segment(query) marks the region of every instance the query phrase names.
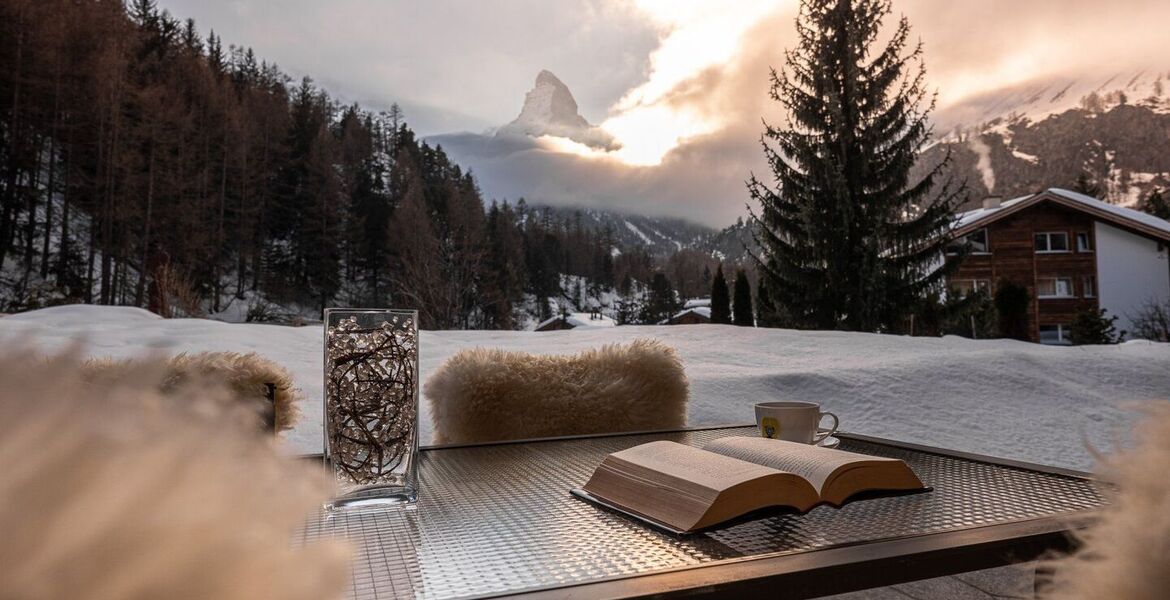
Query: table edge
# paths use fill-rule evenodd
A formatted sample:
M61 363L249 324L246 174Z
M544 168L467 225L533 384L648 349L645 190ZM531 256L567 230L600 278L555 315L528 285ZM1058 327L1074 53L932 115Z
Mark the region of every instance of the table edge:
M848 432L836 432L836 437L854 440L994 465L1027 470L1048 474L1088 480L1094 480L1095 476L1090 472L1049 465L974 453L868 435ZM684 428L615 432L480 442L452 444L436 444L420 446L420 451L464 449L520 444L545 443L553 442L648 435L658 435L728 429L754 427L754 423L704 425ZM292 454L293 458L309 460L322 460L323 453Z
M808 551L745 558L705 565L688 566L637 576L620 576L567 586L543 588L487 597L525 600L664 597L718 594L741 598L810 598L874 588L1024 562L1072 549L1076 544L1069 534L1087 527L1098 513L1094 509L1050 516L873 542L863 542ZM774 586L782 579L783 588Z

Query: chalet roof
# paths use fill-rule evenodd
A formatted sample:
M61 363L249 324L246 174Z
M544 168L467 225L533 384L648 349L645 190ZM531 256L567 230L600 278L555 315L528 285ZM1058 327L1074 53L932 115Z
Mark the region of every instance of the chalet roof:
M688 299L684 304L683 308L686 309L702 307L709 307L712 300L708 297L703 298L696 298Z
M534 329L538 330L554 322L564 319L572 328L585 327L612 327L616 326L616 322L612 318L599 314L595 319L591 313L583 312L570 313L566 316L561 315L557 315L539 323Z
M997 208L988 209L982 208L963 213L958 216L955 235L959 236L967 234L990 223L1043 201L1052 201L1067 207L1090 215L1099 220L1111 223L1154 238L1170 242L1170 222L1144 212L1112 204L1075 192L1058 188L1050 188L1041 192L1005 201Z
M685 308L671 317L659 322L659 324L668 324L684 316L689 313L694 313L710 320L711 316L711 310L709 306L696 306L698 307Z

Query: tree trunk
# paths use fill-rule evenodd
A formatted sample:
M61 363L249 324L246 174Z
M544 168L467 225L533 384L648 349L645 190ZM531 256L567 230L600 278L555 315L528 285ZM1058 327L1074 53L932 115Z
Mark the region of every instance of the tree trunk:
M121 127L121 98L123 79L119 74L112 101L113 119L110 147L108 157L107 178L105 194L105 209L103 217L103 236L101 241L102 257L102 288L101 292L102 304L112 304L114 299L112 286L116 283L113 277L113 258L115 220L117 183L117 163L119 156L119 150Z
M262 183L262 190L258 197L257 219L253 236L252 251L253 266L252 271L252 290L259 290L262 278L264 242L267 234L266 229L266 201L268 194ZM266 116L262 121L261 125L263 133L261 161L259 172L266 177L269 167L269 135Z
M54 64L54 77L52 121L50 126L49 169L46 196L46 214L40 273L42 279L47 278L49 273L54 204L54 194L56 190L57 140L60 128L60 91L61 69L60 58L58 57ZM63 238L59 246L59 252L65 247Z
M149 272L153 209L154 183L156 147L153 127L151 131L150 150L148 168L148 187L147 191L141 255L139 263L139 276L135 291L134 305L141 307L143 303L146 280Z
M45 197L46 210L41 254L40 275L42 279L48 277L51 247L50 243L53 220L54 198L56 183L56 116L54 116L54 125L50 134L50 138L48 162L48 176Z
M15 218L15 208L17 201L17 181L18 177L17 158L20 152L20 140L19 121L22 81L22 70L25 30L23 23L16 27L16 48L13 72L12 112L10 116L8 159L4 195L0 202L3 206L0 216L0 268L4 263L14 234Z
M246 265L245 254L245 221L244 217L246 209L248 169L248 151L247 147L241 147L241 156L240 195L239 211L237 217L237 272L236 299L243 298Z
M217 222L216 245L213 258L214 264L213 272L214 274L212 308L217 313L220 309L222 270L222 254L225 242L225 224L227 164L228 154L225 134L225 142L222 156L218 213Z
M36 220L36 213L38 194L36 193L40 183L42 162L39 143L32 146L36 151L35 164L30 175L28 185L26 210L28 214L24 235L24 271L22 279L22 286L27 290L34 268L36 247L35 240L37 227Z

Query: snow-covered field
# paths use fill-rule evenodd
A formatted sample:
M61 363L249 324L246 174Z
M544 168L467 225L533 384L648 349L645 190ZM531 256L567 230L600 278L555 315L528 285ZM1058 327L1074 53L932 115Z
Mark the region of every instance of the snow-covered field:
M624 327L552 332L441 331L421 333L423 379L461 347L490 346L541 353L561 353L643 337L656 337L678 349L691 382L690 424L750 423L754 402L781 399L815 400L840 416L843 430L1061 466L1088 468L1092 462L1089 445L1105 450L1124 441L1134 418L1123 403L1170 399L1170 345L1136 341L1108 347L1050 347L1003 340L972 341L960 338L919 338L835 332L807 332L705 325ZM258 352L292 370L306 397L305 418L285 439L293 452L318 452L321 445L321 328L224 323L197 319L166 320L141 309L76 305L0 317L0 348L16 348L22 340L46 352L61 350L80 337L92 356L132 357L154 352L230 350ZM423 399L422 443L431 440L430 414Z

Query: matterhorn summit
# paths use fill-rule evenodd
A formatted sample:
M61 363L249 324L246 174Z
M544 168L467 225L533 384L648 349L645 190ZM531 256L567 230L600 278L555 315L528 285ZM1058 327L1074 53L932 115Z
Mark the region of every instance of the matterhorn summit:
M611 135L589 123L578 111L578 106L569 88L549 70L542 70L536 77L535 86L527 94L519 116L513 121L497 130L496 135L525 135L535 137L547 135L567 138L592 147L612 150L617 147Z

